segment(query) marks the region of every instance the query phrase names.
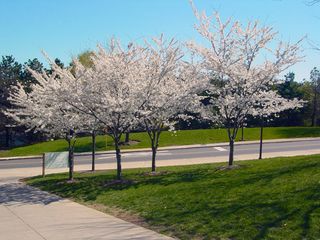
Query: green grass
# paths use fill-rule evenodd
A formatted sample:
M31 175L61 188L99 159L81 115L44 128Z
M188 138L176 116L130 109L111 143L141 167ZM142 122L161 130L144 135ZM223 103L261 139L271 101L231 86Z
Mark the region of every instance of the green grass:
M81 173L76 174L76 183L66 183L67 174L60 174L50 175L45 178L34 178L27 180L29 184L54 193L86 204L98 206L107 206L103 209L109 212L113 209L119 209L133 215L138 215L152 228L164 233L183 239L320 239L320 155L279 158L241 162L241 168L230 170L217 170L218 164L212 164L160 168L168 173L162 175L150 176L142 173L147 170L143 169L129 170L124 170L124 178L133 181L129 184L105 185L116 176L114 171L100 172L95 174Z
M193 144L203 144L223 142L227 142L227 134L225 129L204 129L202 130L188 130L178 131L175 135L168 131L163 132L160 138L160 146L188 145ZM61 140L50 141L21 147L14 148L8 151L0 151L0 157L22 156L33 155L38 155L44 152L67 151L67 144L65 140L61 139ZM309 137L320 137L320 127L278 127L276 128L265 128L264 133L264 139L290 138ZM150 142L146 133L130 133L130 139L139 141L139 143L135 145L123 147L125 149L129 148L133 149L140 148L146 148L150 147ZM91 151L91 137L84 137L82 138L78 138L75 150L77 152L84 152ZM97 150L100 151L113 149L113 144L110 137L102 136L97 136ZM259 128L247 128L245 131L245 140L259 140ZM238 138L241 136L239 131ZM107 146L106 143L106 138L107 140Z

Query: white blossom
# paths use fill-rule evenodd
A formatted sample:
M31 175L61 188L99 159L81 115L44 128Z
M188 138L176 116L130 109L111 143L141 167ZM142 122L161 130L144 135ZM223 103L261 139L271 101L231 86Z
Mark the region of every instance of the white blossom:
M199 13L193 5L194 12L199 22L196 28L199 33L207 42L207 46L197 44L193 42L188 43L189 49L200 57L202 66L211 78L214 86L213 99L210 111L214 110L213 114L207 111L207 116L213 117L217 112L227 129L230 142L230 149L229 164L232 165L233 161L233 143L237 134L238 128L242 126L247 116L255 113L254 108L258 105L263 108L267 105L265 100L273 98L276 93L272 90L272 86L277 83L279 74L296 63L302 60L300 48L300 44L301 40L293 44L285 43L280 41L275 49L272 48L276 42L277 33L270 27L262 26L257 22L250 22L244 26L240 22L229 19L225 22L222 21L218 13L208 17L205 12ZM263 112L269 112L265 108ZM274 107L273 110L279 110Z
M162 35L158 38L154 38L152 42L146 42L147 50L143 52L144 69L141 72L143 76L143 82L140 95L144 101L139 111L140 120L144 125L151 140L152 156L152 171L155 171L155 159L160 135L162 130L166 127L171 131L175 131L174 125L177 118L185 119L189 117L185 113L186 111L195 112L200 111L200 101L202 97L198 95L207 83L205 76L201 76L196 65L182 61L183 53L178 43L173 39L167 42Z

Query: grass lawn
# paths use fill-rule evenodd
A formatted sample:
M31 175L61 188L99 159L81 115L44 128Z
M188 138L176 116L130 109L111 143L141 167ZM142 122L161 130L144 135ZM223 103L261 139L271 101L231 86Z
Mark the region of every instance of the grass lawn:
M227 142L227 134L225 129L203 129L201 130L187 130L179 131L174 135L170 132L164 131L160 138L160 146L188 145L193 144L202 144L223 142ZM40 155L44 152L67 151L67 142L62 139L60 140L52 141L14 148L8 151L0 151L0 157L36 155ZM264 133L264 138L267 139L288 138L311 137L320 137L320 127L278 127L276 128L265 128ZM130 139L138 141L138 144L130 146L124 146L123 149L132 148L150 148L150 142L146 133L130 133ZM110 137L102 136L97 136L97 151L109 150L113 150L113 143ZM91 151L91 137L82 137L77 140L75 151L78 152L84 152ZM247 128L244 135L246 140L259 140L259 128ZM238 138L239 140L241 133L239 130Z
M60 174L50 175L45 178L34 178L27 180L29 184L57 194L63 197L71 198L82 203L97 206L104 211L123 216L137 216L152 229L183 239L320 239L320 155L283 158L277 158L253 161L241 161L241 167L233 170L218 170L217 166L222 164L212 164L159 168L164 174L153 176L143 174L146 169L124 170L124 178L129 182L125 184L108 184L116 176L114 171L91 173L76 173L76 183L66 183L67 174Z

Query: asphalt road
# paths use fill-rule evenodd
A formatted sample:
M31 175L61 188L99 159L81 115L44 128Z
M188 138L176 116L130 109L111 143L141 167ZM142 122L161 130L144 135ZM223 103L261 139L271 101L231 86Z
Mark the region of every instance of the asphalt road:
M157 160L181 160L188 161L188 159L218 157L226 157L227 162L229 152L228 150L228 146L221 146L219 147L207 147L183 149L165 150L158 151ZM276 143L264 143L263 148L263 153L278 153L291 151L294 152L299 151L308 154L308 151L316 150L320 150L320 139L315 140ZM0 161L0 169L30 168L36 167L40 167L42 163L42 159L24 159L22 160L14 160ZM132 162L143 161L151 159L151 152L134 152L130 153L122 153L122 162ZM235 145L235 153L238 157L240 155L257 154L258 158L259 144L244 144L244 145ZM108 153L109 154L97 155L96 158L96 165L115 162L115 155ZM83 165L91 163L91 156L75 156L75 165Z

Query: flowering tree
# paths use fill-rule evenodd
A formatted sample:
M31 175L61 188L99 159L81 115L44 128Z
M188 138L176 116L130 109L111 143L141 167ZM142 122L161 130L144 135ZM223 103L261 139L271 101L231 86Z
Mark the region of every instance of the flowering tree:
M277 117L277 114L281 112L286 110L299 108L303 107L303 105L304 101L295 98L293 99L286 99L282 97L277 93L274 91L270 91L266 92L261 93L259 101L252 111L252 115L255 117L259 118L260 122L260 140L259 159L262 159L263 134L263 129L265 120L269 120L267 119L273 116L273 117Z
M76 86L71 89L67 87L61 89L72 90L64 95L72 96L66 100L72 106L80 112L93 116L109 130L108 134L113 138L116 152L117 164L117 178L121 180L121 157L119 144L122 135L139 124L144 123L150 138L152 147L152 170L155 171L155 160L160 134L164 127L174 127L171 119L197 103L199 105L199 97L195 94L200 87L199 81L195 81L192 76L196 71L195 66L181 61L182 55L180 48L174 39L167 43L161 38L155 38L152 43L146 42L146 46L141 47L131 43L124 50L118 41L112 39L107 50L99 46L97 51L91 54L92 68L87 68L76 59L73 64L73 70L75 78L66 78L65 84Z
M123 134L138 124L138 111L145 100L141 97L141 92L144 82L144 62L142 53L146 50L134 44L130 44L124 49L119 42L112 39L107 50L99 45L97 51L93 52L91 57L92 63L92 68L86 68L78 61L74 62L75 79L74 88L70 93L71 97L69 104L79 111L94 117L101 124L108 129L108 134L112 137L115 147L117 163L117 179L121 180L121 162L120 141Z
M58 69L55 70L59 72L64 79L63 86L59 89L62 91L61 95L63 95L64 101L73 108L73 110L79 114L82 118L83 128L82 130L86 132L91 134L91 140L92 145L91 150L92 150L91 159L91 171L95 171L96 146L96 134L102 127L99 121L93 116L84 111L80 111L80 109L76 107L76 102L74 101L78 99L79 89L79 82L76 76L74 64L75 66L75 61L76 62L86 68L92 67L89 57L91 56L92 52L85 52L79 55L78 58L73 60L71 64L71 68L69 68L69 72L71 72L72 76L69 75L69 73L62 72Z
M204 70L205 68L210 76L214 76L219 84L219 88L215 89L216 97L212 103L212 107L217 108L222 121L227 129L230 144L229 159L229 166L233 165L234 145L238 130L248 115L252 115L252 111L255 105L260 102L261 96L269 93L272 87L277 81L277 76L289 67L301 60L299 47L301 40L294 44L284 43L280 41L275 49L273 47L275 43L276 34L271 27L260 27L258 22L250 22L245 26L241 25L238 21L232 22L230 19L223 23L217 13L212 16L208 16L203 12L201 14L194 10L196 16L200 23L195 27L202 37L209 43L208 47L196 44L192 42L188 44L189 48L201 58Z
M181 61L183 54L176 41L173 39L167 43L162 36L158 38L154 38L152 43L147 43L148 48L144 53L144 58L145 63L143 67L144 84L141 92L141 96L144 100L140 110L140 120L144 125L150 139L152 151L152 172L156 172L156 156L161 132L166 126L170 130L174 130L174 119L177 117L188 117L183 114L186 110L198 112L201 98L197 94L202 88L197 80L197 68L193 65Z
M29 70L38 83L30 85L30 91L26 91L21 85L13 88L9 100L16 108L8 110L7 114L15 120L29 129L35 131L40 131L52 136L64 136L66 141L68 142L69 158L69 180L73 180L74 159L73 154L77 131L83 127L83 122L80 115L69 105L64 100L64 96L61 95L61 89L63 78L60 77L59 72L63 72L66 76L70 73L67 69L63 69L54 63L51 63L53 69L59 69L59 71L53 71L52 74L47 74L44 70L40 73L29 68Z

